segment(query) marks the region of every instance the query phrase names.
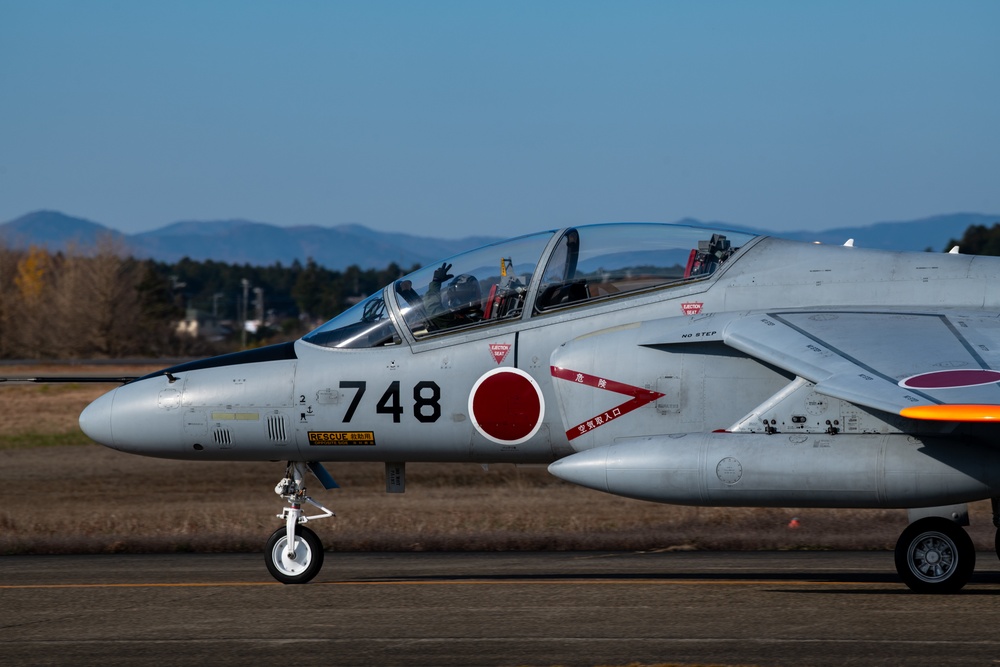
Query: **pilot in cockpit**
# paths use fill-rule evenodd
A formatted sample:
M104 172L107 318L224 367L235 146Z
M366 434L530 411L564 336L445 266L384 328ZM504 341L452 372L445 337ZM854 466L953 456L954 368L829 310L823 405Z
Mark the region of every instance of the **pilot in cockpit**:
M474 275L462 274L456 277L449 273L452 265L446 262L434 271L433 277L423 298L423 303L431 329L443 329L480 322L483 318L482 295L479 282ZM441 286L450 279L446 287Z

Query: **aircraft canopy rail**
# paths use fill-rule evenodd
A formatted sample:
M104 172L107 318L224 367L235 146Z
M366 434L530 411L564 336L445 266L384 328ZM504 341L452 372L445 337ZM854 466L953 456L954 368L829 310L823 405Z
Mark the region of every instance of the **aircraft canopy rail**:
M482 324L524 318L528 296L535 295L529 311L534 316L598 300L705 278L754 236L738 232L720 232L700 227L647 223L619 223L576 227L563 230L557 242L553 242L554 230L504 241L465 252L411 273L357 304L302 338L308 343L335 348L369 348L402 343L401 338L390 317L385 299L394 297L408 331L417 339Z

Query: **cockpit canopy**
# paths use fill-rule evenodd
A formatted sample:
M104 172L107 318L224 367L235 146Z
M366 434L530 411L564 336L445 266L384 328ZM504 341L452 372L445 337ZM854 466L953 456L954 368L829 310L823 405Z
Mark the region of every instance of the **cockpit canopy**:
M621 223L578 227L523 236L466 252L409 274L357 304L302 338L308 343L337 348L370 348L403 342L389 312L391 303L410 335L417 340L486 324L529 317L540 317L584 304L703 279L711 274L753 236L737 232L716 232L698 227L642 223Z

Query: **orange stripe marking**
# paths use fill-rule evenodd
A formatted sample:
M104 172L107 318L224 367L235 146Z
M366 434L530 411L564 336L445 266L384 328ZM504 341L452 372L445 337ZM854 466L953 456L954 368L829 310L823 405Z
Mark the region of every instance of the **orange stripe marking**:
M1000 405L954 404L956 405L926 405L905 408L899 412L903 417L925 420L975 422L984 422L1000 420Z

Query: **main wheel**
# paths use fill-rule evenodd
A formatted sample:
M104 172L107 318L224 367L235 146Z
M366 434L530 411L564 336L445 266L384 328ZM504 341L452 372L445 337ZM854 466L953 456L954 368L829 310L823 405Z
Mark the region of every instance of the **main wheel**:
M995 534L995 551L999 559L1000 557L1000 529L999 527Z
M975 565L975 550L971 539L963 529L952 521L938 517L928 517L914 522L904 530L896 544L895 553L895 563L898 574L906 585L914 591L924 593L955 593L969 581Z
M266 566L271 575L280 582L286 584L305 584L317 575L323 564L324 554L320 538L310 529L300 525L295 528L294 550L292 548L293 558L289 553L286 527L276 530L268 539L265 551Z

